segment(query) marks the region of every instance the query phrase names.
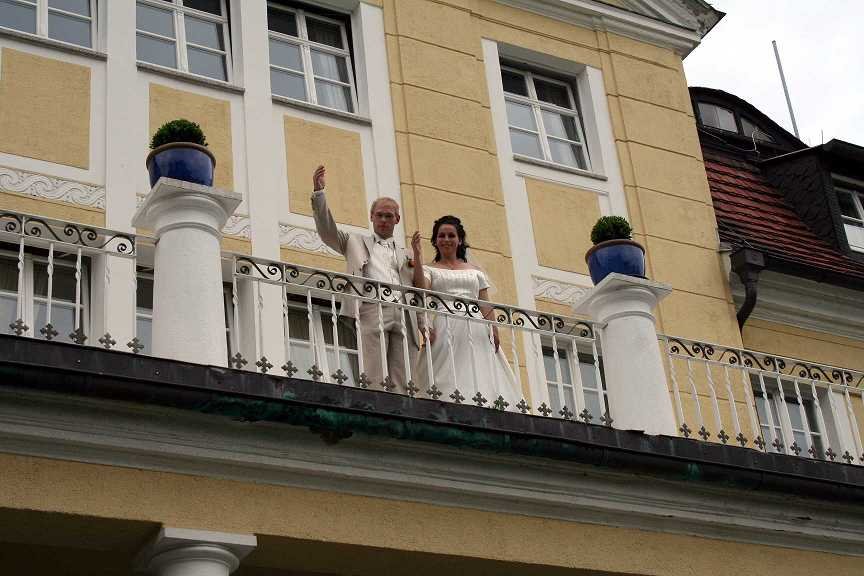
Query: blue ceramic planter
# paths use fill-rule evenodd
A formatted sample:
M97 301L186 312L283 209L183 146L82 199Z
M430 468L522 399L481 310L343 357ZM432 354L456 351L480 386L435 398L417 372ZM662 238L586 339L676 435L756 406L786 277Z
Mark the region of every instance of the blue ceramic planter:
M631 240L611 240L594 245L586 254L586 258L591 278L595 285L600 283L607 275L614 272L631 276L644 277L645 270L644 249L641 245Z
M207 148L191 143L179 142L164 145L155 149L148 155L146 163L149 174L150 186L154 186L161 176L208 186L212 186L215 167L215 158Z

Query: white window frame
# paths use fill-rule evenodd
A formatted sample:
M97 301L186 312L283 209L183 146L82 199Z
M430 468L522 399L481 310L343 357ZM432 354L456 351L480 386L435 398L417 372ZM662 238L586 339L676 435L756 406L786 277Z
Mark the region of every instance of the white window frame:
M541 160L570 169L592 171L591 155L587 145L580 106L574 95L573 88L570 83L538 73L526 68L521 68L508 64L501 64L501 70L521 75L525 77L528 97L504 91L505 107L507 100L529 106L532 110L538 131L535 132L510 124L508 116L508 130L514 130L525 133L538 135L543 156ZM574 117L577 132L580 142L549 135L546 130L542 114L544 110L555 113ZM567 165L557 162L553 159L549 142L550 138L557 141L576 145L580 148L585 163L585 167ZM565 87L571 108L566 108L539 100L534 82L535 79ZM534 160L537 158L520 154L514 152L514 157Z
M572 418L580 420L580 413L587 406L578 404L584 401L586 391L596 393L601 406L604 412L599 414L591 413L592 418L591 423L597 424L609 409L605 386L601 376L600 381L595 383L595 387L587 386L582 377L580 366L584 365L594 367L593 363L579 361L580 354L589 356L590 352L580 351L578 347L564 341L558 342L553 347L552 338L542 337L541 342L541 349L544 390L548 406L553 408L553 402L549 394L549 387L554 385L558 396L556 400L558 405L567 407L573 414ZM549 376L546 372L545 358L547 349L551 352L553 358L557 349L559 363L563 352L569 369L571 382L568 384L560 380L557 367L554 375ZM572 388L576 406L568 406L565 401L565 391L567 387ZM562 417L557 411L549 415L556 417ZM581 401L577 395L577 390L581 390ZM595 380L598 378L595 370ZM563 371L561 375L563 381Z
M296 346L307 347L315 357L313 345L324 351L324 358L321 358L318 367L324 374L323 380L327 381L331 380L331 374L335 373L339 366L330 365L329 356L331 352L338 363L338 359L335 355L336 349L335 343L327 344L324 335L324 327L325 323L324 314L332 314L332 307L328 305L312 303L312 333L309 341L297 338L289 333L290 346L292 350ZM350 381L356 382L359 378L359 347L349 348L339 342L339 351L355 358L355 363L358 367L358 374L348 374L346 369L351 367L342 365L343 372L350 376ZM289 301L287 305L288 309L299 312L304 316L308 314L308 307L299 302ZM361 336L357 331L357 324L355 319L354 323L355 341L359 341ZM339 314L340 318L350 318L344 314ZM303 373L307 367L299 367ZM325 322L332 327L332 321ZM349 380L344 385L349 385Z
M835 174L833 175L835 192L838 196L838 204L839 202L839 195L845 193L851 195L854 207L858 214L858 218L847 216L841 213L841 218L849 247L853 250L859 252L864 252L864 183L854 179Z
M153 308L143 308L137 301L137 284L142 278L153 282L155 279L154 272L136 271L136 286L135 319L136 325L135 330L135 335L140 339L141 336L137 327L137 323L141 320L149 322L151 326L151 336L152 334ZM140 342L146 346L140 353L147 355L152 354L152 337L150 342Z
M846 193L852 196L853 203L858 214L858 218L848 216L841 213L841 217L845 223L849 223L860 227L864 227L864 193L854 189L855 188L839 185L834 187L838 195L841 193Z
M822 460L826 458L824 452L830 444L830 433L831 422L821 411L821 398L814 399L810 386L799 382L799 389L803 405L798 404L795 391L795 381L782 379L783 392L782 396L774 375L763 375L760 382L759 373L751 373L751 384L753 391L756 412L762 437L769 452L776 452L776 448L772 445L776 437L783 445L783 453L795 455L791 447L792 443L796 442L795 433L803 434L807 440L807 445L801 447L799 456ZM793 428L789 413L793 410L798 412L804 428ZM769 422L763 422L758 408L761 403L764 407ZM815 456L808 451L811 445L815 445L816 438L820 444ZM813 423L808 413L811 408L816 417ZM763 383L768 396L767 400L762 389ZM807 417L801 413L802 408ZM775 421L775 415L780 421Z
M29 327L21 336L44 338L39 331L45 326L35 326L36 310L35 306L37 302L47 304L47 297L35 296L34 271L34 263L49 265L48 257L33 254L25 251L23 258L23 266L21 279L24 287L19 287L23 301L23 312L21 320ZM86 259L82 258L81 270L80 325L86 336L90 337L90 308L88 304L90 302L89 277L90 270ZM59 267L75 270L75 263L68 260L61 260L56 253L52 263L55 269ZM19 262L19 254L8 250L0 250L0 257L9 261ZM53 294L52 299L52 305L59 305L63 307L75 307L74 301L60 300ZM69 334L57 334L55 339L64 342L69 342ZM17 298L19 293L0 289L2 294ZM0 329L4 333L11 333L8 322L4 322ZM18 319L14 318L12 322Z
M284 43L292 44L300 48L302 62L304 67L303 74L306 88L307 100L300 100L279 94L272 93L278 97L311 104L324 108L354 115L358 115L358 103L352 58L347 33L347 28L344 22L319 14L314 11L291 7L273 2L268 2L266 7L295 14L299 37L295 37L270 30L268 25L268 46L271 39ZM345 83L328 78L316 76L312 64L311 51L313 49L346 58L349 83ZM318 103L317 92L315 86L315 79L350 88L352 110L343 110L326 106ZM311 41L308 38L306 19L307 15L311 18L339 26L341 34L343 49ZM298 71L285 68L269 63L269 68L297 75Z
M47 0L8 0L13 4L17 4L36 8L36 30L35 35L49 39L67 45L92 50L96 49L97 43L97 0L89 0L90 12L90 16L86 17L72 12L68 12L58 8L50 7ZM54 38L49 35L49 30L48 26L49 18L49 12L61 14L68 17L83 21L89 22L90 26L90 38L91 42L90 46L85 46ZM25 34L33 35L33 33L23 31L0 24L0 28L14 31Z
M139 3L172 12L175 32L175 38L166 37L137 28L137 22L135 31L136 41L139 34L160 40L174 43L177 68L173 68L142 60L137 57L137 45L136 48L136 58L137 62L150 66L174 70L213 81L233 83L233 72L230 30L230 24L228 16L228 0L220 0L222 16L218 16L211 13L185 7L181 0L136 0L136 10ZM221 25L224 50L220 51L213 48L192 43L186 40L185 21L186 14L204 20ZM194 72L189 69L187 45L203 51L224 56L225 72L226 76L224 80Z

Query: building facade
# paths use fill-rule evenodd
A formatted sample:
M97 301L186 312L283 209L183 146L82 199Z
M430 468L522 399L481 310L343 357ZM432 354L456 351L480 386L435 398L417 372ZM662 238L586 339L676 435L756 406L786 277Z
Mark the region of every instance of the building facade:
M754 319L741 336L731 276L681 61L723 15L700 0L328 0L300 2L253 0L0 0L0 207L4 223L2 309L11 334L3 337L0 557L11 570L29 573L124 574L137 570L168 574L364 574L396 572L691 574L861 572L863 377L853 357L823 355L762 340ZM415 229L428 241L435 218L452 213L463 219L474 258L491 276L502 343L521 392L521 404L498 404L480 394L445 404L432 392L363 382L363 355L345 304L344 261L315 234L309 198L316 165L328 166L328 201L342 231L368 233L370 203L391 196L402 205L396 243L406 245ZM150 136L163 122L182 117L201 124L216 159L215 193L163 182L151 190L144 167ZM622 279L593 290L584 260L591 227L600 215L625 215L646 252L648 281ZM806 380L826 406L818 415L800 398L772 419L765 379L792 384L775 354L838 367L843 382ZM153 205L179 198L210 198L208 219L187 203L186 243L169 239ZM215 313L159 315L160 274L176 284L174 310L205 300ZM803 435L812 457L794 452L792 416L799 408L805 422L828 419ZM604 309L606 291L640 295Z

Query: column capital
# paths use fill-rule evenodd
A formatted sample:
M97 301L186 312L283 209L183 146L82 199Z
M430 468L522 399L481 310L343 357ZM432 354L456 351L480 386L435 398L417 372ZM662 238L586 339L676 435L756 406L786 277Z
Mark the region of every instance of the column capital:
M644 316L654 322L653 310L660 301L671 293L672 286L651 280L616 273L612 273L595 286L580 297L573 305L575 313L590 316L595 322L606 323L617 318L629 316Z
M231 192L216 188L169 178L161 177L136 212L132 220L133 227L152 229L158 238L165 232L174 228L197 228L221 238L221 231L227 221L242 201L242 196L238 193Z
M257 538L252 534L240 534L167 527L162 527L159 532L141 551L136 558L135 567L137 571L159 574L182 574L182 570L176 570L177 566L183 564L190 566L210 566L213 570L207 570L207 574L229 574L237 568L241 560L257 547Z

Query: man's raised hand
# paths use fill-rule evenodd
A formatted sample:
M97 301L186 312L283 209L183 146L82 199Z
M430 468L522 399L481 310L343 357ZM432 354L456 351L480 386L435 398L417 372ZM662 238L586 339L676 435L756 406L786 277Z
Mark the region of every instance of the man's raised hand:
M323 165L319 165L316 169L313 175L313 190L316 192L325 188L326 174L326 170Z

